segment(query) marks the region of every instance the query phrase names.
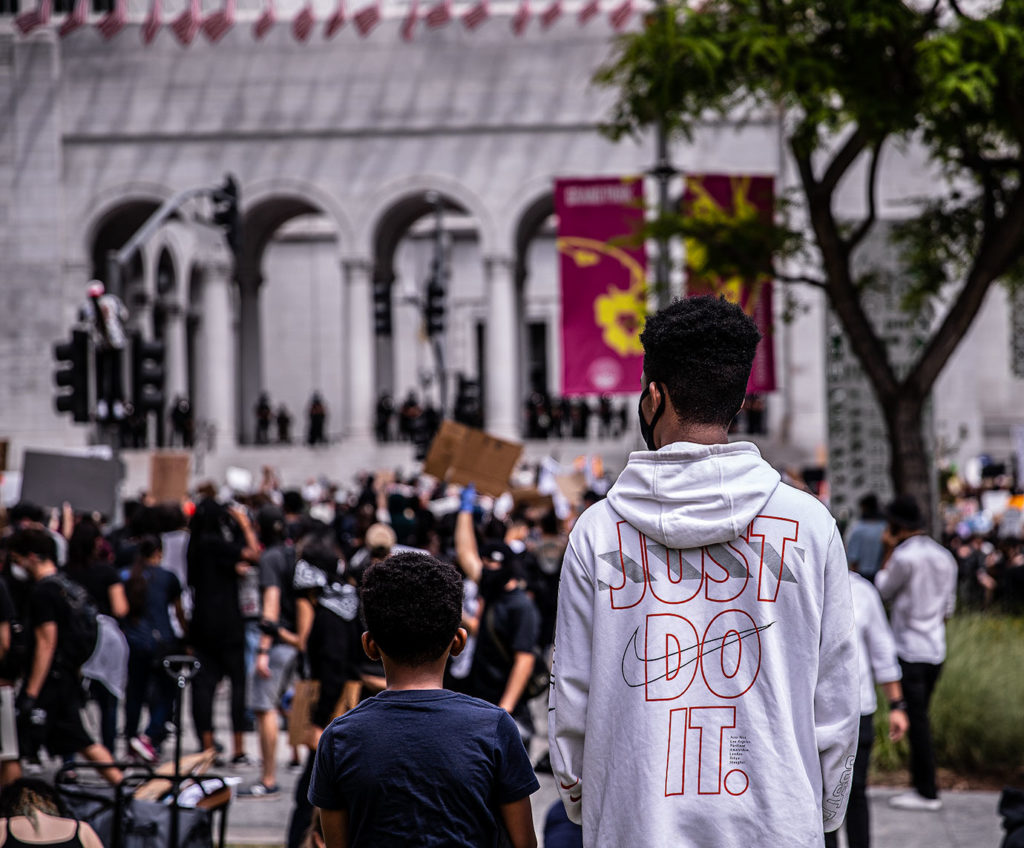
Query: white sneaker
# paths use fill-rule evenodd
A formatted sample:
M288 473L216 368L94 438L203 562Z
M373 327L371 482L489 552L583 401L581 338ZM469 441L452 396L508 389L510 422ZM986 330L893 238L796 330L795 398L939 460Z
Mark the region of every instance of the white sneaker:
M935 812L942 808L942 801L938 798L926 798L915 791L909 791L889 798L889 805L894 808L906 810Z

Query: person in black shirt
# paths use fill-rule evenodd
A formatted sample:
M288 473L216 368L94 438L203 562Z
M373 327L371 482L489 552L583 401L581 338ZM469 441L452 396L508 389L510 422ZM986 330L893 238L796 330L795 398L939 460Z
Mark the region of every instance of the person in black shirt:
M34 581L29 599L29 617L33 628L34 646L28 674L17 700L17 714L21 739L44 745L51 754L58 756L76 753L95 763L112 762L112 755L106 747L93 741L82 723L81 680L80 671L69 658L70 619L72 612L54 564L56 549L52 538L43 528L26 528L16 532L8 542L12 565L25 569ZM110 783L119 784L123 777L119 769L108 767L99 771Z
M100 613L121 620L129 612L124 588L117 571L109 560L110 550L104 540L99 527L91 517L83 517L77 521L69 539L67 567L68 576L85 588ZM89 687L89 696L100 707L102 743L111 751L115 749L118 709L118 700L105 686L93 680Z
M259 554L259 545L245 511L240 507L229 508L206 496L198 505L190 525L191 533L187 552L188 582L194 593L194 605L189 640L201 667L192 684L192 709L195 728L204 749L213 747L213 703L216 686L223 677L228 677L231 685L231 712L233 735L233 764L246 763L243 735L245 727L245 688L244 625L239 604L238 579L253 568Z

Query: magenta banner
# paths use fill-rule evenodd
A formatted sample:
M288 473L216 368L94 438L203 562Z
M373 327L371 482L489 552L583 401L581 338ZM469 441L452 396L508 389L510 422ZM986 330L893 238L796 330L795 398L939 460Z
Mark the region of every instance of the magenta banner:
M639 338L646 313L646 256L642 241L638 246L625 246L618 240L633 235L643 223L643 178L631 177L556 180L555 187L562 312L562 395L637 393L640 389L643 353Z
M713 294L723 296L731 302L739 304L756 323L763 337L757 349L748 386L748 393L772 392L776 389L773 330L772 285L770 278L750 280L737 278L726 279L708 271L705 265L705 250L699 242L686 240L687 295ZM692 175L686 178L686 188L683 203L688 214L711 222L722 219L750 217L770 220L774 210L774 179L770 176Z

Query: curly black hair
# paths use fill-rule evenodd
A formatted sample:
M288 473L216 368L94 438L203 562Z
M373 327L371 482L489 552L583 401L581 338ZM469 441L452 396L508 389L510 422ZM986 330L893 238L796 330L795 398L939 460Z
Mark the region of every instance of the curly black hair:
M664 386L680 420L686 423L728 426L742 406L755 352L762 335L753 320L738 306L711 295L679 299L648 318L640 338L644 348L644 367L645 383L656 382Z
M409 666L422 665L436 660L444 654L461 623L462 615L463 583L460 574L454 565L440 561L425 553L401 552L371 565L364 574L360 590L362 619L365 626L382 651L391 659Z

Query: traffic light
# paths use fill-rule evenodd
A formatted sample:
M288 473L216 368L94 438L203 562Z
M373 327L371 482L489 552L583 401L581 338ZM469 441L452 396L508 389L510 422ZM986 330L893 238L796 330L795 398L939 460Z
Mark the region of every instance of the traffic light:
M375 281L373 287L373 305L375 334L379 336L391 336L392 332L391 299L391 286L388 282L380 281Z
M224 229L227 243L232 252L237 258L240 252L242 244L242 221L239 206L239 190L236 180L229 174L220 188L215 191L213 196L214 204L213 222Z
M132 397L135 410L144 415L149 411L161 412L165 406L164 387L165 372L164 367L165 346L163 342L154 340L150 341L143 340L139 333L132 336Z
M425 310L426 327L428 336L441 335L444 331L445 307L445 289L435 274L428 283Z
M54 356L61 367L55 373L55 383L60 388L69 388L70 392L58 392L55 399L55 406L58 412L71 412L74 422L87 423L90 419L89 384L89 333L84 330L74 330L70 341L56 344L54 348Z

